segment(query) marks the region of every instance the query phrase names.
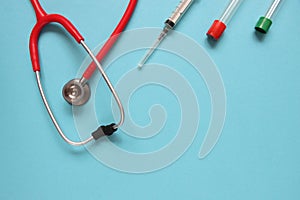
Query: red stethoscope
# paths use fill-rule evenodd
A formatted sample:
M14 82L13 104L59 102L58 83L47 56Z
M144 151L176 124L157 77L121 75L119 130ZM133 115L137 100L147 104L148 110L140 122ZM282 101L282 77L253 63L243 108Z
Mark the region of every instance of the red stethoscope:
M71 22L63 16L56 14L47 14L40 4L38 0L30 0L36 14L37 22L31 33L29 47L33 70L35 73L38 87L43 101L49 115L54 125L62 138L68 143L75 146L85 145L90 142L98 139L103 136L110 136L124 123L124 110L121 102L113 86L107 76L100 63L99 63L109 51L118 38L119 34L123 31L130 19L135 9L138 0L130 0L127 8L120 22L108 40L97 55L94 55L93 53L84 41L84 39L79 32ZM40 75L40 67L38 45L38 41L40 33L44 26L52 22L61 24L86 51L93 61L88 67L80 79L73 79L66 84L63 89L63 95L66 101L71 104L77 106L82 105L87 102L90 96L90 89L88 83L87 83L97 68L99 70L111 92L120 110L120 118L119 122L104 126L100 126L97 130L92 133L90 137L83 141L77 142L72 141L66 137L56 119L49 105L42 86Z

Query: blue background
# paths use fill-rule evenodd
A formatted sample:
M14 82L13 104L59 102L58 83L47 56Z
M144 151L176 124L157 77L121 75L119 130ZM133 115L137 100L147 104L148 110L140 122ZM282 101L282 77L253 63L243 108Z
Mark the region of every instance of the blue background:
M227 114L225 126L220 140L210 155L202 161L197 156L203 136L200 132L190 149L175 163L167 168L153 173L136 175L123 173L110 169L93 158L85 149L70 147L60 139L47 114L38 93L28 51L28 41L30 32L35 23L35 16L29 1L10 0L1 2L1 35L0 39L1 47L0 61L1 65L1 134L0 199L204 199L208 200L225 199L300 199L300 79L300 64L299 47L300 43L299 12L300 2L296 0L285 1L274 20L274 24L266 37L257 36L254 32L253 27L259 17L265 13L271 2L258 0L245 1L231 21L225 33L219 42L211 43L207 41L205 34L212 22L221 15L228 1L210 0L197 1L175 29L194 39L207 51L218 67L223 78L227 95ZM41 37L40 44L43 76L50 103L57 106L55 111L67 132L75 131L72 114L60 95L62 85L75 76L79 65L86 55L82 49L74 47L74 43L61 28L51 25L46 28ZM73 1L41 0L42 4L48 12L60 13L71 19L85 37L90 47L95 47L108 37L127 6L128 1L71 0ZM127 30L145 27L160 27L177 4L179 0L140 0Z

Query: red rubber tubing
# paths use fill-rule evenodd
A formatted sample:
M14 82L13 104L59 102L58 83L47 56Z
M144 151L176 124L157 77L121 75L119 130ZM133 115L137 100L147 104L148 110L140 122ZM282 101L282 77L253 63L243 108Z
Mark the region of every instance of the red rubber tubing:
M99 62L104 58L113 46L119 37L120 33L124 30L128 23L136 7L137 1L139 0L130 0L130 1L124 14L121 20L111 35L97 55L96 57ZM83 75L83 79L84 78L87 80L89 80L95 71L96 70L96 66L94 62L92 62L85 71Z
M62 16L57 14L47 14L41 6L38 0L30 0L33 7L35 11L37 19L37 22L33 29L31 33L29 45L32 64L33 70L35 72L40 70L39 54L38 47L38 41L40 33L44 26L50 23L55 22L60 24L72 35L75 40L79 43L84 39L79 32L75 27L69 20Z

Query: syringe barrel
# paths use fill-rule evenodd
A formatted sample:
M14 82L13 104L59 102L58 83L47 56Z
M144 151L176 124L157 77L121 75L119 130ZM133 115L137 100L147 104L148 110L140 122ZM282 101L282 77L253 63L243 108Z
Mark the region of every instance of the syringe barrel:
M226 25L227 25L234 14L242 2L244 0L232 0L229 4L224 12L220 18L219 22L220 21L222 22Z
M278 11L279 6L282 1L283 0L274 0L274 1L268 10L265 16L266 18L271 19L273 18L276 13L277 9Z
M170 25L172 28L177 24L188 9L193 2L193 0L181 0L178 6L177 6L175 10L169 18L167 19L166 24Z

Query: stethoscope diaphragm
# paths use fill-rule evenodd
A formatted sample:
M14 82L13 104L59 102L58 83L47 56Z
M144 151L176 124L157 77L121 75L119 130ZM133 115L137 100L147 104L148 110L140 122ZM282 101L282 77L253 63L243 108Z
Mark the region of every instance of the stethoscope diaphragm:
M88 83L83 83L79 80L81 79L74 79L65 84L64 88L63 86L62 94L65 100L70 104L75 106L79 106L83 105L89 100L91 93Z

